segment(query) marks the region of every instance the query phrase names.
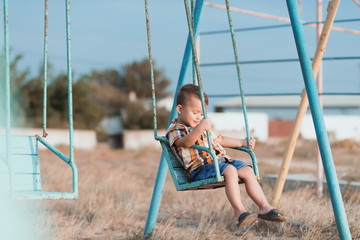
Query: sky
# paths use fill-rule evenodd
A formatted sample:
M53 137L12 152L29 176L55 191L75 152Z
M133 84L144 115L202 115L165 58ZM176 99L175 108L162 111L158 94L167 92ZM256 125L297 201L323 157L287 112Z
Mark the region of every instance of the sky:
M98 70L111 68L120 69L127 64L147 57L147 47L144 0L78 0L70 1L72 66L75 79L83 74L89 73L94 69ZM150 19L153 57L158 68L162 69L171 82L169 91L174 93L180 70L188 31L183 1L149 0ZM9 27L11 55L22 54L21 68L30 70L31 74L37 75L43 60L44 1L12 0L9 3ZM245 94L270 93L300 93L304 85L299 62L286 63L245 65L240 66ZM298 58L291 26L286 28L257 31L251 31L236 33L238 52L240 61L290 58ZM56 72L66 72L66 58L65 1L49 1L49 16L48 45L49 61L54 65ZM349 61L324 61L324 92L347 92L360 93L360 59ZM201 72L204 89L209 94L239 94L235 65L217 67L201 67ZM230 62L234 60L230 34L219 34L215 35L201 35L200 40L200 63ZM324 57L360 56L360 35L337 32L331 32ZM240 1L231 0L229 5L239 8L289 18L286 1L245 0ZM226 10L205 7L200 24L200 32L223 30L228 29ZM282 22L232 12L234 28L242 28L283 24ZM360 17L360 8L352 0L341 1L336 20ZM303 21L316 21L316 0L303 0ZM313 57L316 47L316 28L304 27L310 56ZM334 26L360 30L360 22L334 24ZM323 18L326 18L326 7L329 1L323 1ZM207 2L224 5L224 1L212 0ZM3 39L3 32L1 32L0 38Z

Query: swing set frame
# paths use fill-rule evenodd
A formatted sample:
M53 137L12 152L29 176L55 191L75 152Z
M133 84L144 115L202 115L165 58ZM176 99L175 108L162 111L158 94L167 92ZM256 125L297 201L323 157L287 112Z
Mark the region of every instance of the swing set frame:
M158 211L167 171L169 168L173 179L175 186L178 191L186 190L211 189L225 186L224 178L220 176L217 158L213 151L211 143L208 148L194 145L190 147L208 152L212 156L216 177L196 182L191 182L184 173L184 170L176 158L171 150L168 142L166 138L157 136L156 105L155 86L153 65L152 58L150 30L148 4L148 0L145 0L145 5L149 60L151 80L152 91L154 131L154 136L156 140L160 141L163 151L161 158L156 182L144 234L145 236L151 233L155 226ZM204 100L203 91L199 65L195 44L199 31L199 21L205 1L199 0L195 2L195 6L190 13L188 1L184 0L188 26L189 30L189 34L186 46L179 78L175 95L176 96L178 91L185 81L190 65L192 65L195 77L192 81L199 86L200 97L204 118L208 117L207 116ZM246 109L242 85L238 56L230 10L229 1L225 0L227 5L228 20L231 34L238 79L242 104L247 141L250 142L250 137L247 118ZM253 169L258 181L260 178L255 155L250 146L235 149L247 152L252 157ZM169 124L176 116L176 97L175 97L172 109ZM212 142L210 135L207 131L207 136L208 142ZM238 183L242 183L241 178ZM184 177L188 179L183 181Z
M316 84L309 57L300 15L296 0L287 0L287 5L297 50L308 97L310 107L321 155L328 184L336 222L340 238L343 239L351 239L351 235L342 198L329 143L319 98L317 91ZM195 64L194 66L198 79L200 92L201 90L201 81L198 67L196 63L197 59L195 47L195 41L198 35L200 17L206 0L196 0L192 23L190 20L187 0L184 1L189 29L189 35L186 46L179 78L176 90L177 93L188 73L188 69L191 63L190 59L192 51ZM145 226L144 237L151 236L155 226L166 178L168 167L165 161L164 152L161 157L147 220ZM149 59L151 71L152 84L154 84L152 66L151 45L149 27L148 0L145 0L146 19L148 34ZM176 115L176 98L173 104L170 120L174 119ZM226 2L233 42L234 43L234 39L228 2L228 0ZM238 76L240 81L239 63L237 63ZM235 57L237 56L236 46L233 45ZM154 103L153 107L154 111L154 116L156 116L156 107ZM155 91L153 87L153 101L155 101ZM158 136L154 127L155 138L159 138ZM154 118L154 126L156 126L156 118ZM246 106L243 102L242 107Z

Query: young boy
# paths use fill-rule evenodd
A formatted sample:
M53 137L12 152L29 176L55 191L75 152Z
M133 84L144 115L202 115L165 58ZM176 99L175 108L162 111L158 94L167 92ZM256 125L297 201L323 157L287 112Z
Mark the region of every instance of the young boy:
M210 132L213 148L218 158L220 173L225 179L225 191L228 199L234 210L235 216L238 221L238 227L245 227L255 222L257 218L273 221L283 222L287 220L278 210L273 208L268 202L260 186L250 165L238 160L233 160L226 153L223 147L248 147L247 139L238 139L221 136L214 131L211 126L211 122L209 118L204 119L200 97L199 87L192 84L187 84L180 89L177 98L176 106L178 118L173 120L172 123L167 131L166 136L169 141L171 148L178 158L185 169L186 174L194 181L215 177L215 172L212 157L207 152L189 148L194 144L208 147L206 131ZM259 214L248 213L241 200L238 184L238 178L243 179L248 194L259 208ZM251 138L249 144L253 150L255 147L255 139ZM208 98L204 92L206 107L208 106Z

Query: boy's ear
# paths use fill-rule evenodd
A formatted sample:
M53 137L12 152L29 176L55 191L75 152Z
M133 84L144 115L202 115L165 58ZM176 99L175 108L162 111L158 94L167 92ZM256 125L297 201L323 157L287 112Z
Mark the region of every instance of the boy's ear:
M180 114L181 114L182 110L182 105L178 104L176 107L177 113Z

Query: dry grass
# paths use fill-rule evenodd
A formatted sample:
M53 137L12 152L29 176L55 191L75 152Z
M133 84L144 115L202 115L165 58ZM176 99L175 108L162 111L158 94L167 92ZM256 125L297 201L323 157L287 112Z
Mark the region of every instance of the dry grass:
M76 150L75 157L79 172L79 200L63 200L43 201L35 202L38 227L45 229L49 239L142 239L161 152L153 149L146 149L140 152L109 149L106 145L101 144L91 151ZM289 221L281 224L271 223L260 221L246 232L239 231L236 227L235 221L231 207L227 200L223 189L203 191L176 192L170 176L168 176L160 208L157 225L152 238L157 239L293 239L339 239L330 200L327 196L319 200L312 189L305 188L285 191L281 201L280 208L288 217ZM50 153L44 151L40 153L43 184L44 190L71 191L71 172L63 162L55 157ZM275 143L258 143L256 151L262 176L266 173L278 173L282 157L280 153L284 151L286 144L282 140ZM359 162L360 146L347 148L340 144L333 147L334 160L343 174L350 172L357 173L355 161ZM344 202L353 239L360 239L360 192L344 194ZM316 164L310 164L313 159L305 155L297 154L293 161L299 163L300 168L292 166L292 171L315 171ZM243 200L249 210L256 212L256 207L245 193L244 186L240 186ZM312 142L300 141L297 151L314 151ZM266 183L261 183L266 194L270 199L272 190ZM303 168L304 162L314 167ZM241 154L232 152L236 157L241 158ZM359 174L355 178L359 181ZM67 149L61 148L63 152Z

